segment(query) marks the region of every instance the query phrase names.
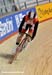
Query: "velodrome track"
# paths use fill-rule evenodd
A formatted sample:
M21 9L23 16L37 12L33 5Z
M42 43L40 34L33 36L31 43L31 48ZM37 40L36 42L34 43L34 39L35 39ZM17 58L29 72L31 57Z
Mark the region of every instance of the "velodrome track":
M8 62L11 57L11 55L15 47L15 44L17 35L14 36L5 41L3 42L5 43L0 44L0 75L12 75L10 74L15 75L52 75L52 19L41 23L40 22L38 29L37 34L35 38L32 42L28 44L27 48L24 48L26 49L22 51L18 56L17 60L13 62L15 63L11 64L8 64Z

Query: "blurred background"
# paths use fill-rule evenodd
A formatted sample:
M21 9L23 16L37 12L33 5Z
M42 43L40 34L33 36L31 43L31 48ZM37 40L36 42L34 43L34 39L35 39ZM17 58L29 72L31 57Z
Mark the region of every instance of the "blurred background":
M15 13L13 12L19 11L24 9L33 7L38 5L47 3L52 2L52 0L0 0L0 16L6 15L10 13Z

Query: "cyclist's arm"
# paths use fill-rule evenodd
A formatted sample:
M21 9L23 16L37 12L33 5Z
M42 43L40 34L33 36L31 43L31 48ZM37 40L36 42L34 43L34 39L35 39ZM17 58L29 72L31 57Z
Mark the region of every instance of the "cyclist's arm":
M19 29L19 33L20 31L21 33L22 27L24 25L25 21L25 17L24 17L21 22Z
M34 31L32 36L32 40L33 40L36 34L39 22L38 20L34 25L36 25L34 27Z

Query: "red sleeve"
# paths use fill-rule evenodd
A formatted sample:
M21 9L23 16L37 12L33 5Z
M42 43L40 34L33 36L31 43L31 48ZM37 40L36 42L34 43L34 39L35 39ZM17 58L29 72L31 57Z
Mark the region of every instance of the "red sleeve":
M39 22L37 15L36 15L33 21L34 23Z

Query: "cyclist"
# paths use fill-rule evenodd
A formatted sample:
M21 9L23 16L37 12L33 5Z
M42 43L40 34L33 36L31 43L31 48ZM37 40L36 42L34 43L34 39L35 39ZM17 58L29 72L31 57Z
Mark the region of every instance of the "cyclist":
M22 21L19 28L19 34L17 38L16 44L19 45L20 42L21 42L21 40L25 32L26 33L27 30L28 30L28 33L31 37L30 39L29 36L27 37L28 38L28 42L34 39L35 36L37 31L38 25L39 24L39 21L36 12L30 11L26 16L23 17ZM9 61L10 64L12 64L13 60L16 59L17 55L19 52L16 47L16 52L14 53L12 60ZM29 29L29 30L28 29ZM26 46L25 46L26 47Z
M29 28L28 34L32 37L31 40L33 40L36 34L39 22L37 15L37 13L33 11L29 11L29 13L23 17L23 18L20 25L19 30L19 34L16 41L16 45L18 45L20 42L24 34L28 29ZM30 40L30 39L29 38L29 40Z

